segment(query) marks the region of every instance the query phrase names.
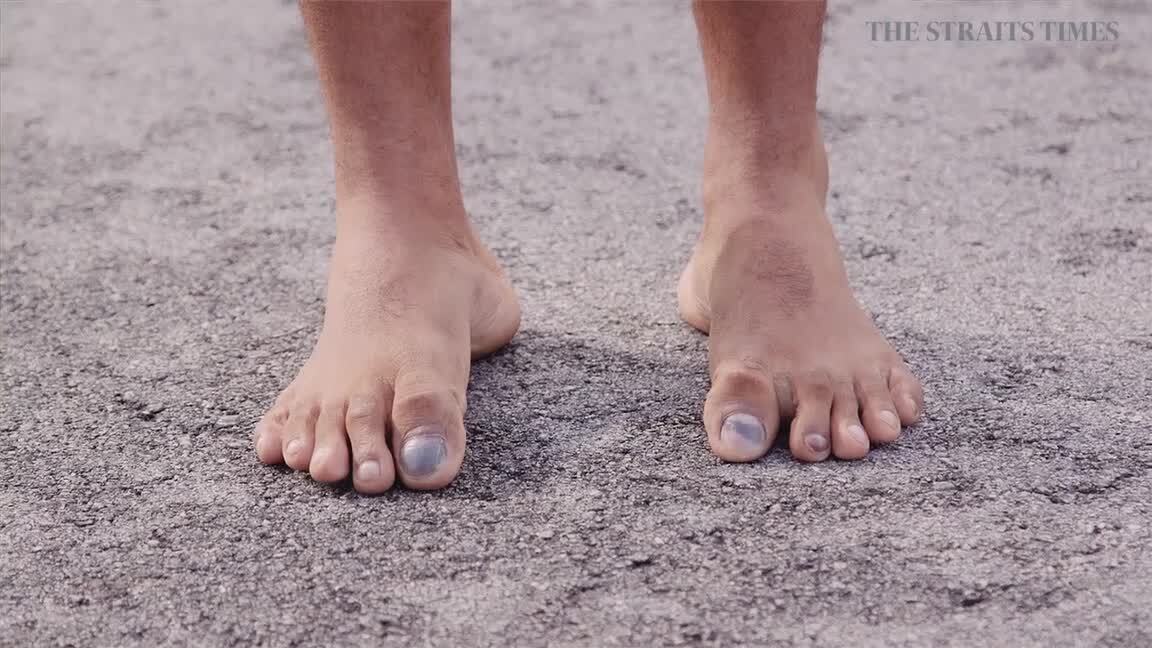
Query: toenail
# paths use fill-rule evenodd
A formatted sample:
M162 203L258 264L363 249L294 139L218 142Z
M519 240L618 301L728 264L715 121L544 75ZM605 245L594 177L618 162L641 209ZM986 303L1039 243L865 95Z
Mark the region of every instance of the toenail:
M810 434L805 437L805 442L809 449L816 453L822 453L829 447L828 440L825 436L818 434Z
M899 419L897 415L890 411L882 411L879 416L886 423L895 430L899 432L901 428Z
M853 424L848 427L847 432L850 437L863 444L869 445L870 441L864 428L859 425Z
M402 446L399 459L401 466L407 474L414 476L425 476L433 474L447 456L447 443L444 435L436 426L417 430L412 432Z
M279 444L273 439L266 435L260 434L255 441L255 447L258 453L262 455L273 452Z
M285 449L285 454L290 455L296 455L301 451L302 445L301 441L297 440L291 440L287 445Z
M917 403L913 398L909 396L905 396L904 399L908 410L913 418L917 417L919 413L919 409Z
M745 413L734 413L725 418L720 433L720 438L725 444L739 448L759 449L763 446L766 434L762 423L755 417Z
M374 481L380 478L382 473L380 463L375 460L365 460L357 467L357 475L361 480L370 481Z

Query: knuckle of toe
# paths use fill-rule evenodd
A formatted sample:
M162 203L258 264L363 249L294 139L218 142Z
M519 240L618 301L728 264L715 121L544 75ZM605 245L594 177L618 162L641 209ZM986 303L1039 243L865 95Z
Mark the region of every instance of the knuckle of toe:
M889 391L885 385L878 383L866 383L861 385L856 391L861 402L866 404L877 403L881 403L890 399Z
M358 458L365 458L377 456L386 448L382 436L363 433L367 430L362 427L359 432L351 430L348 436L348 443L352 456Z
M805 391L808 398L821 401L832 401L834 394L833 388L825 382L821 382L809 385Z
M319 408L319 412L328 420L338 417L342 419L346 408L346 401L342 398L327 398L320 403Z
M287 421L288 415L288 407L277 406L266 413L266 421L277 426L282 426Z
M459 405L459 400L452 392L445 390L441 391L428 391L409 394L397 399L395 410L399 415L415 419L427 419L438 418L444 411L455 411Z
M315 421L319 416L322 410L321 402L318 398L303 399L296 402L291 413L291 417L303 421Z
M714 382L717 388L735 394L742 395L768 391L772 389L772 381L763 371L749 367L738 367L726 370L719 374Z
M368 396L354 396L348 402L346 414L346 420L351 424L369 425L374 423L383 418L383 406L379 398Z
M857 403L857 396L851 380L845 380L841 379L835 381L832 388L836 402L846 405Z

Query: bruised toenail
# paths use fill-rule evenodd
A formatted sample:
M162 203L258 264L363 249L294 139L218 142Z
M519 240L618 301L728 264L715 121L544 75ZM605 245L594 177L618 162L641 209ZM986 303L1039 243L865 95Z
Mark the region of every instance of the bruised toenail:
M417 477L431 475L443 463L447 456L447 442L444 433L437 427L418 428L410 434L401 449L399 460L401 466L407 474Z
M828 449L829 444L828 440L824 435L818 434L810 434L805 437L805 442L810 450L816 453L821 453Z
M299 440L291 440L287 445L285 449L285 454L290 455L297 455L301 451L303 443Z
M734 413L725 418L720 431L720 438L726 445L741 449L759 450L764 444L766 434L763 424L754 416L744 413Z
M374 481L380 478L382 473L380 463L375 460L367 460L358 465L357 472L357 477L362 480L367 481Z
M847 428L847 434L852 438L858 442L865 445L869 445L870 441L864 428L860 425L852 424Z
M896 414L890 411L882 411L879 415L882 420L897 432L901 430L899 418Z

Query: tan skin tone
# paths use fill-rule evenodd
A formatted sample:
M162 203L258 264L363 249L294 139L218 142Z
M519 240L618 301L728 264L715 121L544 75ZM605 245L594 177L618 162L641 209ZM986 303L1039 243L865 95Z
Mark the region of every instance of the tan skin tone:
M465 214L457 177L450 102L450 6L440 2L307 2L301 3L331 121L336 168L337 228L323 329L311 357L256 427L256 449L261 462L286 464L326 483L351 478L357 491L380 494L398 482L415 489L443 488L457 475L465 453L464 409L470 359L498 349L515 335L520 315L516 296L499 265L474 234ZM915 424L923 407L921 385L854 300L824 207L828 168L815 111L816 74L824 6L822 2L698 2L694 8L707 75L711 111L703 183L706 216L702 236L679 284L680 309L685 321L708 334L712 387L704 406L704 422L712 452L729 461L754 461L769 450L784 418L792 418L791 452L800 461L863 458L871 446L896 439L902 425Z
M824 2L696 2L694 9L708 82L710 115L703 184L705 219L703 233L679 287L680 312L686 321L710 335L711 388L703 412L711 448L718 456L733 461L753 461L770 449L782 418L793 418L789 443L793 456L803 461L863 458L872 445L895 441L904 425L915 424L923 408L922 386L853 298L834 233L824 211L828 179L827 162L816 114L816 80Z
M415 490L445 487L457 475L465 450L464 410L470 359L501 348L518 329L520 314L516 296L495 259L479 241L466 218L457 177L450 103L449 58L450 7L443 2L384 3L304 2L302 6L330 117L336 168L337 237L332 256L324 324L312 356L257 426L257 454L264 463L284 463L323 482L341 481L351 474L355 489L365 493L383 493L398 481Z

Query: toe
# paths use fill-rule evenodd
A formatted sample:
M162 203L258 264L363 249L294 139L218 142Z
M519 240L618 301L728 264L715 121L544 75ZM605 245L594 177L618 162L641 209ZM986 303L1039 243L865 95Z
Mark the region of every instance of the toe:
M908 426L916 424L920 419L923 408L923 389L919 381L902 361L891 369L888 382L890 394L903 425Z
M282 439L282 453L286 464L296 470L304 471L308 470L313 450L315 426L320 414L320 407L316 401L300 403L290 410Z
M314 450L309 462L308 471L315 480L328 483L341 481L349 475L349 455L347 435L345 428L345 403L340 401L322 406L316 422L315 433Z
M860 459L867 455L870 448L870 440L859 418L859 407L852 381L845 380L836 382L831 417L831 430L832 452L835 457L845 460Z
M282 442L283 428L287 418L287 409L277 404L265 414L257 424L254 431L255 447L258 458L262 463L271 465L283 463Z
M878 372L866 372L856 378L856 393L860 406L861 418L868 436L873 443L889 443L897 439L901 432L901 421L891 397L887 383Z
M812 375L798 380L796 390L796 414L792 422L789 445L794 457L803 461L816 462L828 459L831 449L830 420L834 394L830 381L826 375Z
M349 443L352 449L353 473L353 484L357 491L368 494L377 494L387 491L394 484L395 472L392 458L387 446L387 419L391 404L390 390L384 394L376 394L369 390L364 394L350 399L345 421Z
M407 390L402 381L398 381L392 414L394 459L398 475L407 487L420 490L441 489L454 479L462 464L466 441L463 423L463 399L450 389L429 391L425 389ZM414 384L429 384L425 381L413 381Z
M710 446L714 454L725 461L738 462L755 461L764 455L771 447L777 432L779 416L772 379L765 372L743 366L722 367L713 374L712 387L704 405L704 421Z

